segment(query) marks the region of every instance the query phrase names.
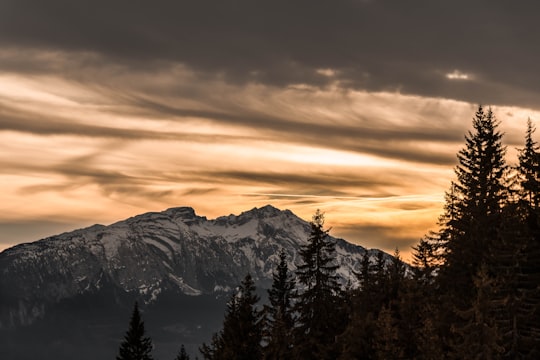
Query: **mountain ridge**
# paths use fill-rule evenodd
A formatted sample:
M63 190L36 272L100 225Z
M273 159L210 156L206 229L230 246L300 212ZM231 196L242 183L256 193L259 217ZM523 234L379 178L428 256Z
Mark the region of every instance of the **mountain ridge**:
M290 259L290 269L294 272L299 247L307 243L310 230L310 224L289 210L281 210L267 204L262 207L211 219L197 215L192 207L173 207L160 212L149 212L107 225L98 224L12 247L0 253L0 292L4 294L0 316L0 329L29 324L44 316L49 305L87 293L99 292L104 282L122 292L133 294L146 303L156 301L162 293L171 292L192 296L226 293L235 287L246 273L251 273L258 287L269 288L279 249L284 248ZM338 272L342 284L355 284L357 280L354 274L366 254L375 260L381 250L369 250L336 238L336 260L340 266ZM392 258L386 253L387 262Z

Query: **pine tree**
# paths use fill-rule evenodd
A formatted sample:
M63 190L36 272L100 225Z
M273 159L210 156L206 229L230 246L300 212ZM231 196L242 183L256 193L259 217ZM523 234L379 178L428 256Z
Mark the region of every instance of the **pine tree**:
M501 337L495 319L495 315L492 298L493 290L496 285L494 280L488 273L488 266L482 263L477 274L473 279L476 292L470 307L464 310L457 310L457 314L463 319L462 323L452 325L452 330L457 336L453 338L452 350L451 357L457 359L474 359L489 360L499 358L504 349L501 345Z
M388 277L388 287L389 296L390 300L397 300L402 289L404 281L405 275L405 266L403 262L398 248L396 248L393 255L391 263L387 271Z
M540 347L540 318L537 311L540 303L540 292L537 285L540 281L540 242L534 241L538 236L538 199L540 187L540 169L538 165L538 147L532 138L534 127L529 119L525 141L525 148L519 152L519 165L517 169L518 181L517 196L513 196L503 209L503 214L498 231L498 237L489 250L490 260L490 267L491 293L487 294L499 335L505 358L535 358L534 352Z
M437 283L437 274L441 265L440 244L437 233L431 233L422 239L413 249L413 278L407 281L407 290L400 300L400 314L406 318L401 321L410 324L410 331L405 336L409 341L409 348L414 345L414 354L407 354L409 358L431 360L444 359L443 343L440 332L441 303Z
M458 164L455 169L456 178L446 195L445 214L439 219L440 231L431 238L438 242L438 249L441 253L442 265L436 279L437 301L440 305L440 311L434 325L439 331L437 337L446 341L442 346L442 352L449 352L457 347L464 335L458 332L449 332L449 328L460 329L474 328L470 322L474 317L465 318L458 314L471 313L479 294L477 278L483 265L487 267L486 274L490 284L498 284L495 280L499 275L497 262L494 256L495 250L501 243L501 232L504 216L503 211L508 202L510 193L507 179L508 167L505 162L505 148L502 144L502 135L498 130L498 123L490 108L487 112L479 105L472 122L473 128L465 137L465 147L458 152ZM492 287L493 292L485 296L490 296L496 292Z
M200 351L205 359L214 360L256 360L262 358L262 319L261 311L255 308L259 298L255 293L256 288L253 279L249 273L242 282L237 292L232 295L227 307L227 312L224 319L223 328L219 333L214 335L210 345L202 344Z
M519 156L518 174L520 189L517 209L518 213L507 226L514 229L518 222L521 226L514 240L521 240L514 244L514 285L508 290L513 290L510 305L514 311L510 320L513 337L511 353L524 357L538 357L540 350L540 290L538 286L540 279L540 146L532 139L535 129L530 119L528 119L525 140L525 147L520 151Z
M540 160L539 147L532 137L535 130L531 120L528 118L525 142L525 146L520 152L518 156L519 160L518 170L521 190L520 195L521 202L524 206L529 214L525 215L532 215L528 212L534 212L540 210Z
M280 261L273 275L273 281L272 286L268 293L270 305L266 307L266 327L265 331L266 335L267 345L264 349L264 359L290 359L293 344L292 337L292 332L294 325L294 321L292 305L291 301L294 295L295 281L290 275L288 269L286 252L282 249L279 254Z
M184 345L182 344L179 352L175 359L176 360L190 360L190 358L185 349Z
M442 263L440 252L440 242L438 241L437 234L431 233L420 240L418 244L412 247L412 262L414 274L414 278L425 285L431 284L434 280L437 272Z
M376 314L378 314L382 301L382 296L377 296L382 293L377 283L376 265L371 263L369 254L366 252L362 259L359 272L355 273L359 283L358 288L348 290L348 307L349 320L346 328L339 338L339 342L343 345L339 360L355 359L372 359L375 352L373 344L376 327ZM381 265L384 269L384 262L381 251L380 256Z
M439 305L435 306L428 300L424 299L424 302L418 302L421 307L419 314L421 321L420 326L416 328L416 332L413 338L416 341L417 353L414 357L414 359L423 360L436 360L445 359L445 352L443 349L444 344L439 334L441 330L437 327L440 323L437 317L439 311Z
M463 306L468 306L468 301L474 294L474 279L482 263L489 264L489 250L497 236L501 222L503 206L506 202L508 194L506 183L507 166L504 157L506 151L502 144L502 134L497 130L498 124L491 110L485 112L480 105L473 120L473 132L469 132L465 138L466 145L458 154L459 163L455 170L457 181L452 184L451 190L447 195L446 214L441 219L442 228L440 234L441 246L444 253L445 266L441 270L441 278L454 296L452 301Z
M338 266L335 261L335 242L328 234L329 230L324 230L324 216L318 209L311 223L311 233L307 244L300 249L300 256L303 263L297 267L298 282L304 287L303 292L299 295L297 304L298 320L295 339L295 357L301 359L334 359L338 356L339 348L336 342L337 336L342 333L345 327L346 319L344 312L344 301L336 273Z
M129 328L119 349L119 353L116 358L118 360L152 360L152 340L148 337L145 336L145 330L144 323L141 318L137 302L135 302L133 312L129 324Z
M375 340L374 344L375 352L375 359L379 360L396 359L403 358L403 350L399 343L399 330L394 315L389 307L384 306L379 313L377 320L377 326L375 332Z
M225 345L222 338L221 333L214 333L210 344L203 343L200 347L199 350L205 360L219 360L228 359L225 355Z

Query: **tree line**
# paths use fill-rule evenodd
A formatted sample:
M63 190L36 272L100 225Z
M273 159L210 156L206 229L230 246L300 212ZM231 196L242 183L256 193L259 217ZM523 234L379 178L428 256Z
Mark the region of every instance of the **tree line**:
M528 120L523 148L519 152L517 166L511 167L505 162L506 149L502 142L503 136L492 110L479 106L473 118L472 130L465 135L465 146L459 151L454 180L447 191L444 211L439 220L439 229L426 235L413 249L413 266L409 272L396 251L390 264L381 255L376 260L365 256L356 275L360 286L343 288L338 282L335 243L324 227L324 215L318 210L313 217L308 242L300 250L300 263L291 273L286 253L281 251L266 305L260 306L253 279L248 274L228 302L222 329L198 349L206 360L286 359L540 359L540 157L538 144L533 140L534 125ZM151 341L144 333L144 326L136 305L129 328L116 360L151 359ZM182 346L176 360L190 359Z

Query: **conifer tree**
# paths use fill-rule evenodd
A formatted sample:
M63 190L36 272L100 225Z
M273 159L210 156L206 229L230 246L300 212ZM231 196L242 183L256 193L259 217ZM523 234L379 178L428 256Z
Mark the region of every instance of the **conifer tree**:
M268 293L270 305L266 307L266 329L265 329L267 344L264 350L264 359L290 359L293 345L292 336L292 332L294 325L293 311L291 302L294 295L295 282L288 271L287 258L286 252L282 249L279 254L279 263L276 270L273 275L273 281L272 286Z
M403 262L398 248L396 248L393 255L391 263L387 271L388 281L388 294L390 300L397 300L399 296L401 290L403 286L405 275L405 266Z
M518 216L513 218L520 220L521 227L519 235L522 240L515 251L516 261L514 261L515 267L518 271L515 275L515 284L513 288L518 291L513 321L514 335L513 348L515 349L514 353L524 357L531 357L538 356L540 349L540 289L538 285L540 281L540 148L537 142L532 139L535 129L530 119L528 119L525 140L525 147L520 151L518 170L520 188L519 195Z
M182 344L179 352L175 359L176 360L190 360L190 358L185 349L184 345Z
M379 313L377 320L377 326L375 332L375 340L374 344L375 354L375 359L380 360L395 359L399 359L403 357L403 351L399 341L399 330L395 318L392 313L392 310L388 307L384 306Z
M437 234L432 233L422 238L418 244L412 247L412 262L414 274L414 278L419 282L429 286L434 280L435 274L440 266L442 260L440 254L440 244L437 239Z
M253 279L249 273L242 282L237 292L233 294L227 306L227 310L221 332L213 336L212 341L210 345L204 344L201 346L200 351L205 359L214 360L256 360L262 358L262 349L261 345L262 337L262 317L261 312L255 307L260 298L254 293L256 289Z
M349 320L346 328L339 338L339 341L343 344L340 359L344 360L353 359L372 359L375 352L373 344L374 342L374 334L377 327L376 318L382 303L382 295L381 287L377 284L378 278L376 271L377 266L371 263L369 254L366 252L362 259L359 272L355 273L359 282L358 288L348 290ZM378 262L384 268L384 262L381 251Z
M200 347L199 350L205 360L219 360L228 359L225 355L225 344L224 344L221 332L217 333L213 333L210 344L203 343Z
M507 180L508 168L505 162L505 148L502 144L502 135L498 130L498 123L490 108L487 112L479 105L472 122L473 129L465 137L465 147L458 152L458 164L455 169L456 178L446 195L445 213L439 220L440 230L433 238L438 243L437 250L441 252L442 265L436 280L437 297L433 299L441 305L434 327L439 330L437 337L446 341L442 346L442 352L449 352L457 347L464 335L459 332L451 332L447 329L479 329L470 323L475 316L464 317L460 314L474 314L476 301L479 297L484 301L491 301L489 295L495 293L496 278L500 275L494 250L501 245L501 230L503 226L503 212L508 202L510 193ZM481 266L485 266L491 292L487 295L484 289L479 288L477 278L480 273Z
M488 273L488 268L485 264L481 264L477 274L473 279L476 291L475 296L470 307L465 310L457 310L458 315L465 321L452 325L452 330L457 336L453 338L452 351L452 358L461 359L496 359L504 352L504 348L501 344L501 337L495 320L493 302L491 296L493 292L493 287L496 286L494 279Z
M525 147L520 151L518 156L519 160L518 170L521 190L520 193L520 200L525 206L527 212L533 213L540 209L540 160L539 147L532 137L536 129L534 127L531 120L528 118L525 142Z
M439 336L439 332L436 326L437 322L435 318L431 315L436 313L436 310L431 309L427 304L428 308L424 307L425 314L421 315L422 322L421 327L417 329L415 339L418 352L414 358L420 360L436 360L445 359L445 353L442 348L443 346L443 342Z
M401 304L400 314L406 318L401 321L410 324L410 332L404 336L415 346L413 357L408 354L410 358L430 360L442 359L444 353L443 349L444 345L440 334L441 316L441 304L437 281L437 274L441 265L440 246L436 233L431 233L422 239L413 249L413 278L407 281L407 293L401 296L400 306Z
M324 214L317 210L311 223L311 232L307 244L301 248L300 255L302 262L297 268L298 281L303 286L303 292L299 295L297 304L298 320L295 339L295 357L299 359L336 359L340 350L336 341L337 336L342 333L345 327L344 301L336 273L338 266L335 261L335 242L328 234L329 230L324 230Z
M410 325L402 321L400 313L402 306L399 299L404 295L407 287L405 279L405 267L400 257L397 248L391 262L387 262L383 252L378 252L376 261L373 265L366 253L362 261L360 271L357 275L360 284L359 288L349 292L350 299L349 320L346 328L339 340L344 344L341 359L359 358L364 359L373 359L381 357L386 350L390 351L392 346L401 354L406 352L404 343L411 343L410 339L404 339L410 331ZM393 332L392 339L383 336L384 332L391 327ZM380 322L383 318L386 323L384 330ZM405 315L403 319L410 320ZM411 317L415 314L406 314ZM381 314L384 309L385 313Z
M480 105L473 119L473 132L469 132L465 138L466 145L458 154L458 164L455 170L457 179L447 196L446 213L441 219L442 228L440 234L441 245L444 252L445 265L441 272L441 279L448 280L445 284L454 296L453 302L463 306L468 306L468 300L474 296L475 288L473 279L478 272L482 263L489 264L489 250L498 235L503 206L506 202L508 194L506 183L507 166L504 158L506 149L502 144L502 134L497 130L498 124L491 110L485 111ZM453 279L447 279L446 274Z
M144 323L141 318L137 302L135 302L133 312L130 320L129 327L125 335L124 340L120 345L119 352L116 358L118 360L153 360L151 353L152 351L152 340L148 337L145 336L145 330Z
M525 140L525 148L519 152L519 164L517 168L518 182L517 196L512 197L506 204L498 231L498 237L489 250L491 264L489 273L491 285L490 290L486 295L495 322L505 358L532 358L534 352L540 345L540 318L537 312L540 302L540 292L537 285L540 281L540 243L535 240L538 236L538 200L540 185L540 169L538 165L538 147L532 138L534 127L529 119Z

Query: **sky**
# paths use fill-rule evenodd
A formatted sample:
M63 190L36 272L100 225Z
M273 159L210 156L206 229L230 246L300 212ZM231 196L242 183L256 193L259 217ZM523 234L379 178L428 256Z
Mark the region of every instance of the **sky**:
M137 214L180 206L192 206L199 215L213 218L270 204L310 220L316 209L324 210L332 234L363 246L392 252L397 246L405 259L410 259L410 247L436 227L457 159L478 104L491 106L503 132L509 163L516 163L516 148L522 148L527 119L540 121L540 54L538 13L540 5L537 1L332 0L215 1L143 0L0 0L0 187L0 249L93 224L110 224Z

